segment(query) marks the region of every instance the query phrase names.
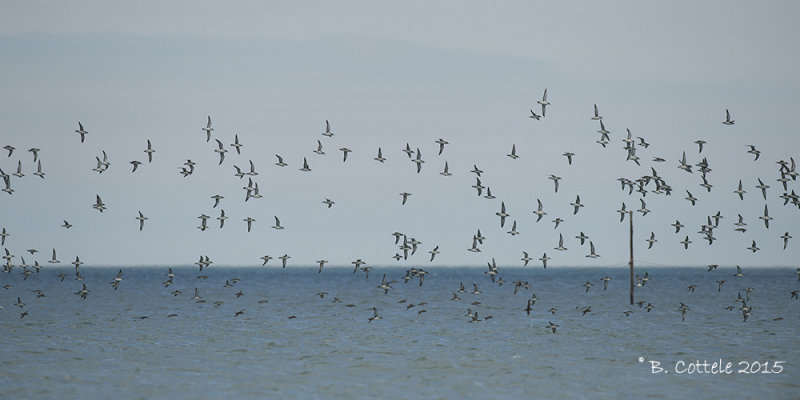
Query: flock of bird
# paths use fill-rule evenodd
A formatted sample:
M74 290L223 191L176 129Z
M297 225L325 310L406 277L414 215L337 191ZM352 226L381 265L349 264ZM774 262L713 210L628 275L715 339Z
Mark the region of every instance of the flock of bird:
M623 202L617 211L621 222L635 212L644 216L650 213L645 199L647 194L670 196L675 189L655 168L668 160L653 156L649 174L635 178L619 177L621 188L629 196L636 196L640 206L637 210ZM5 243L14 241L12 234L3 227L0 233L0 243L4 248L4 276L20 269L24 280L43 269L37 258L38 250L33 248L25 250L33 260L33 264L27 264L24 256L14 254ZM212 144L211 150L218 156L218 167L226 163L226 155L235 152L237 158L246 147L237 134L227 146L215 134L212 118L208 115L205 125L200 129L206 142ZM777 161L777 181L784 191L780 197L784 205L800 209L800 198L790 186L797 180L795 159ZM709 181L712 168L706 156L695 164L689 163L685 150L677 162L677 168L703 181L698 186L710 193L713 186ZM247 180L242 195L245 202L262 197L256 178L259 174L252 160L248 160L249 168L233 165L234 177ZM391 233L396 249L394 261L405 261L417 254L422 243L410 234L396 231ZM628 128L622 140L625 160L640 166L644 160L639 157L640 152L651 145L642 137L634 137ZM229 217L221 205L226 196L216 193L209 197L213 202L212 208L220 207L219 216L214 217L204 213L197 217L201 221L197 229L201 231L209 230L214 218L222 229ZM699 237L712 245L716 239L714 232L721 228L720 221L724 216L718 211L699 225ZM518 236L517 221L502 199L495 214L502 230L511 219L509 235ZM408 143L401 149L417 174L422 173L425 160L419 147L414 148ZM595 142L604 149L611 143L611 133L607 129L596 104L589 118L598 122L600 138ZM3 192L14 195L14 180L25 177L22 159L18 159L16 172L9 174L0 169L4 185ZM482 180L484 172L473 163L474 186L477 196L492 200L496 198ZM81 285L74 294L85 300L91 292L79 268L83 263L78 255L74 258L74 279ZM752 315L753 307L749 304L752 287L746 287L736 300L745 322ZM326 121L324 130L313 151L318 157L326 154L326 142L335 135L330 123ZM587 258L593 259L601 257L593 240L581 231L575 238L578 246L588 245ZM504 282L496 261L492 257L485 272L491 283L502 286ZM520 267L527 267L532 261L539 261L545 270L551 258L546 251L538 258L523 250ZM414 278L422 287L427 273L423 268L411 267L401 279L405 284ZM472 244L464 250L479 254L486 237L478 229L466 243ZM538 121L546 117L546 110L549 104L546 88L536 112L531 108L529 118ZM562 218L557 215L552 221L559 240L553 250L560 252L568 250L563 231L558 231ZM107 152L95 155L96 165L92 170L101 175L111 166ZM27 151L31 153L36 169L33 176L45 179L39 148L31 147ZM528 212L535 216L535 223L539 223L548 213L541 199L537 199L536 207ZM354 266L353 274L362 271L367 279L372 268L361 257L351 262ZM180 175L187 178L194 173L197 164L188 158L177 170ZM399 280L391 280L384 274L377 288L379 293L388 294ZM280 268L287 268L291 255L284 254L277 257L266 255L260 258L262 266L267 266L274 257L280 260ZM152 163L157 151L149 138L143 151L147 164ZM149 219L140 209L134 217L139 231L145 230ZM479 317L478 311L468 307L466 317L468 322L487 321L491 316ZM214 264L208 255L201 255L194 264L202 271ZM745 234L749 228L744 216L739 212L734 230ZM753 186L766 202L769 186L759 177L758 184ZM81 144L93 135L78 121L77 133ZM575 216L584 208L580 195L576 196L569 204ZM742 201L748 192L740 179L732 193ZM121 268L108 284L116 291L124 281ZM764 204L763 213L757 216L769 230L771 220L768 205ZM109 207L97 193L92 208L102 213ZM297 169L307 174L312 172L312 163L306 155ZM443 155L449 142L441 137L435 140L439 156ZM791 235L788 231L775 236L780 239L784 250L790 245ZM381 146L375 150L374 162L383 163L388 161ZM531 287L527 281L514 281L513 294ZM529 316L538 299L534 293L523 309ZM561 177L551 173L547 178L552 181L554 193L558 193ZM452 301L461 301L460 294L466 292L463 283L453 290ZM646 241L648 250L659 242L655 232L650 232ZM284 168L289 165L281 154L275 154L275 167ZM131 173L136 173L145 165L145 161L131 160ZM636 276L636 287L643 287L651 279L646 272L642 277ZM700 201L687 189L682 189L686 194L685 200L693 206ZM428 251L430 263L442 252L437 244ZM683 322L690 307L682 302L677 309ZM9 158L21 152L10 144L3 146ZM172 285L176 275L170 267L163 287ZM348 156L353 150L343 146L338 149L342 154L342 163L348 162ZM567 165L572 165L575 158L580 156L572 152L563 152ZM30 315L19 296L14 305L23 309L20 319ZM747 153L754 155L754 161L759 160L760 152L754 145L748 145ZM243 220L249 233L257 220L247 215ZM687 249L692 242L688 233L684 233L682 241L674 240ZM54 247L47 263L54 265L61 263ZM371 308L373 313L368 322L383 319L376 306ZM516 144L512 144L508 157L512 159L520 158ZM413 193L400 192L400 206L408 202ZM673 225L677 237L686 226L676 219ZM725 110L724 126L735 125L730 112ZM201 296L199 288L195 288L191 301L206 302ZM637 306L649 312L656 307L651 303L639 302ZM322 258L317 261L318 267L317 273L322 273L328 260ZM321 202L327 209L335 206L336 202L327 197ZM272 229L283 230L279 216L275 215ZM444 168L439 174L446 177L451 176L448 162L444 161ZM698 155L703 153L705 140L696 140ZM577 307L582 316L591 312L591 306ZM732 277L739 279L745 275L738 265ZM601 279L603 290L608 290L610 278L606 276ZM550 321L545 328L554 333L559 325ZM587 294L594 284L587 280L582 286ZM759 251L756 240L746 250L754 252ZM717 291L721 291L727 279L718 279ZM65 218L61 227L68 229L74 226ZM477 282L473 284L473 294L480 294ZM698 285L692 284L686 289L692 294ZM709 265L708 272L716 271L717 265ZM558 310L552 307L548 312L554 316ZM791 291L791 297L797 299L798 291ZM63 283L68 276L62 273L59 277ZM43 291L37 290L37 297L44 296ZM625 316L630 315L634 310L625 310ZM230 281L226 281L225 287L233 287ZM471 306L478 307L481 302L474 302ZM796 276L800 282L800 267ZM319 292L319 296L324 297L327 292ZM5 285L6 290L12 287L10 283ZM242 309L234 317L244 314ZM236 297L244 295L240 290ZM181 295L179 290L172 295ZM420 314L427 310L419 309Z

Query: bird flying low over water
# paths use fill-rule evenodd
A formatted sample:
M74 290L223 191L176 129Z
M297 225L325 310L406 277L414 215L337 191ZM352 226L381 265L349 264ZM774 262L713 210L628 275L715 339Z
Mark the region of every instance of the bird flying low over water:
M373 312L373 316L369 318L368 317L368 322L372 322L374 320L379 320L383 318L380 316L379 315L376 307L374 307L372 308Z
M80 296L81 298L85 300L87 298L89 291L85 283L82 284L82 289L81 289L73 294L75 294Z
M328 260L322 259L320 260L318 260L317 262L319 265L319 267L318 274L319 272L320 274L324 267L324 264L328 262Z
M381 284L377 287L380 289L384 290L384 294L388 294L388 290L392 289L391 284L396 283L396 281L388 281L386 280L386 276L384 273Z
M551 258L547 256L546 251L540 259L539 257L540 262L541 260L543 264L543 268L545 268L546 270L547 262L547 261L551 259Z

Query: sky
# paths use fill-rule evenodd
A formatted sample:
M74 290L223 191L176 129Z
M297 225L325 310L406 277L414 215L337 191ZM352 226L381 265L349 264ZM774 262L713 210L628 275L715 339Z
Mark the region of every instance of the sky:
M540 268L543 252L551 258L547 266L622 266L628 260L628 219L620 223L617 208L640 209L642 198L651 212L634 214L635 260L642 266L704 265L793 266L800 251L800 209L782 203L777 160L799 159L800 143L792 115L798 108L800 54L792 50L800 32L792 18L800 6L789 2L669 2L577 2L566 8L544 2L412 2L397 4L374 2L186 2L117 4L95 1L59 3L11 1L0 15L0 106L5 111L0 146L15 146L14 153L0 152L0 169L11 175L21 161L24 177L9 177L14 194L0 193L0 226L9 232L4 247L16 256L11 263L46 263L54 247L63 264L79 256L88 266L189 265L205 254L217 265L261 265L261 256L291 255L289 266L312 265L321 258L340 266L359 258L374 266L484 266L494 258L500 266L520 266L524 250L534 259L528 266ZM671 196L622 192L618 179L652 175L651 167L674 188ZM699 170L690 174L677 168L683 152L691 165L707 157L712 191L702 188ZM397 263L393 231L422 242L416 254ZM244 201L248 177L235 178L234 164L247 173L252 159L262 198ZM627 161L623 143L627 128L650 145L636 148L642 165ZM718 210L723 215L710 246L697 231ZM612 141L604 148L597 144L599 123L591 118L596 103ZM480 178L496 198L477 197L475 165L484 171ZM421 173L402 150L407 144L424 159ZM601 258L586 258L590 247L574 237L582 232L589 236ZM544 89L551 104L541 121L529 118L531 108L540 114ZM31 147L39 148L45 179L36 176ZM477 254L467 251L478 228L486 239ZM111 164L103 174L92 171L105 150ZM186 178L178 172L188 158L196 163L195 172ZM771 186L765 201L756 187L759 178ZM502 228L497 214L503 202L510 216ZM98 194L108 208L102 214L91 207ZM739 213L748 225L745 233L733 231ZM220 166L215 138L229 151ZM747 193L742 201L733 193L740 178ZM152 164L145 160L147 139L156 151ZM203 130L208 115L214 123L211 142ZM76 132L79 120L89 133L84 144ZM575 215L570 204L578 195L585 206ZM761 219L766 204L773 219L767 229ZM537 198L548 214L536 223ZM206 231L199 231L201 213L210 217ZM140 210L148 218L141 232L136 218ZM217 226L221 208L229 218L222 229ZM783 232L798 236L783 249ZM699 200L694 207L685 198L687 189ZM240 155L230 145L237 135L242 146ZM728 108L736 124L722 125ZM322 137L327 119L335 136ZM677 234L671 225L677 219L686 226ZM556 194L550 174L562 177ZM275 154L282 155L288 167L277 167ZM562 234L567 251L554 250ZM446 161L453 176L439 176ZM680 242L687 234L693 243L686 250ZM439 156L437 138L449 142ZM754 162L748 144L762 152ZM250 233L242 219L256 218ZM299 171L305 156L312 172ZM374 161L379 146L387 162ZM646 249L651 231L659 242ZM440 252L431 263L429 252L437 245ZM285 229L271 229L276 215ZM225 196L215 209L211 195ZM353 150L343 163L341 147ZM576 153L571 166L562 153ZM130 160L143 162L133 174ZM314 154L320 140L326 155ZM507 234L516 219L518 235ZM694 141L707 141L701 154ZM330 209L321 202L327 198L336 202ZM507 157L514 145L519 159ZM746 250L754 240L761 251ZM411 193L405 206L399 193Z

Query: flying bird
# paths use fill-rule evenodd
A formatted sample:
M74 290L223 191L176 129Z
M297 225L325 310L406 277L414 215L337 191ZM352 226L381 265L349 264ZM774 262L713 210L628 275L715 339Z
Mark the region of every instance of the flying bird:
M540 259L538 260L542 262L542 268L543 266L546 270L547 268L547 260L550 260L550 257L547 256L547 253L544 253Z
M541 105L542 111L541 117L545 117L546 107L546 106L551 104L547 101L547 88L545 88L542 100L536 102Z
M603 117L599 115L599 113L598 108L596 104L594 104L594 116L590 119L595 120L602 120Z
M152 147L151 142L148 138L147 143L147 148L143 151L147 154L148 158L148 162L150 163L152 162L153 154L155 151Z
M439 150L438 155L441 155L444 149L444 147L446 144L450 144L448 142L441 138L440 138L436 140L436 143L439 144Z
M422 163L424 163L424 162L421 158L421 153L419 148L417 148L416 153L416 157L413 161L416 165L417 169L417 173L420 173L421 171Z
M326 128L325 132L322 133L323 136L330 137L334 136L334 135L331 130L329 121L327 119L326 122Z
M88 133L84 128L81 122L78 122L79 126L79 129L75 131L75 132L79 134L81 138L81 143L84 143L86 133L87 135Z
M142 231L144 223L144 221L148 219L148 218L143 215L141 211L138 211L139 215L139 216L135 218L139 221L139 227L140 231Z
M208 115L206 127L200 129L206 132L207 136L207 142L211 141L210 140L211 135L211 131L215 130L211 127L212 124L210 115L209 117Z
M250 217L248 217L242 220L247 223L247 231L250 232L251 230L252 222L256 222L254 221L256 220Z
M220 160L218 165L221 165L224 160L225 153L227 152L226 148L225 150L222 143L219 139L214 139L217 141L218 145L218 149L213 150L218 153L220 157Z
M373 159L382 163L387 160L382 155L382 150L380 146L378 149L378 156Z
M513 159L517 159L519 157L516 153L516 149L514 144L512 144L512 149L510 154L507 154L507 156Z
M341 147L343 148L338 149L343 152L343 162L346 162L347 156L349 152L351 152L353 151L345 147Z
M317 263L319 263L319 268L318 273L322 273L321 272L324 266L324 264L328 262L328 260L322 259L320 260L318 260Z
M321 155L323 155L326 153L323 151L323 147L320 140L317 140L318 144L318 146L316 150L314 150L314 153Z
M501 201L501 210L495 214L500 217L500 226L502 227L504 226L505 218L509 216L511 216L510 215L506 213L506 208L503 201L502 203Z
M551 174L548 178L554 181L554 185L555 193L557 193L559 186L559 180L562 179L561 177L554 175Z
M652 248L653 244L657 242L656 238L655 240L655 236L654 232L651 232L650 238L646 240L648 243L648 249Z
M440 175L445 176L450 176L453 174L449 172L449 168L448 163L446 160L445 163L444 168L442 172L440 172Z
M241 154L240 152L240 148L244 146L243 145L239 143L238 134L235 134L235 139L234 143L230 144L231 147L234 147L237 153L237 154Z
M299 170L306 172L312 171L311 170L308 165L306 157L304 157L303 166L304 167Z
M722 124L727 125L732 125L734 124L734 120L731 119L730 113L728 109L726 109L726 117L725 121L722 122Z
M574 208L574 215L577 214L577 213L581 207L585 207L583 206L585 205L581 204L579 194L576 198L575 202L570 203Z

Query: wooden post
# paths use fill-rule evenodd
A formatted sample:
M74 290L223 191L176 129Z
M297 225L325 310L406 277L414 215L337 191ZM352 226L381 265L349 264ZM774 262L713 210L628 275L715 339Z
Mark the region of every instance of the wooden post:
M630 269L630 305L634 305L634 288L635 284L634 279L634 265L633 242L633 211L629 211L630 236L630 259L629 263Z

